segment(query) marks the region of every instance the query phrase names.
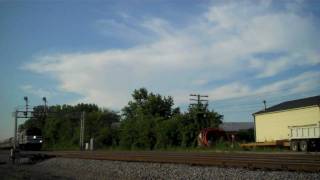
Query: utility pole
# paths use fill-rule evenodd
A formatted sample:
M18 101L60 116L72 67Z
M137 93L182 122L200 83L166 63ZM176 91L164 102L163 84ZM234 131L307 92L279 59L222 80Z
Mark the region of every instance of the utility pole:
M206 109L208 106L208 99L204 99L204 98L208 98L208 95L192 94L189 95L192 97L196 97L196 99L192 98L190 98L190 100L191 102L195 101L196 103L190 103L190 106L192 106L196 105L196 123L199 129L201 129L202 126L206 126ZM204 104L204 106L201 105Z
M84 110L81 114L80 123L80 150L83 150L84 146L84 138L85 122L85 113Z
M208 98L208 95L193 94L190 94L191 97L195 97L198 99L190 98L190 100L191 102L194 101L198 102L195 104L196 103L190 103L190 105L198 105L199 108L200 104L202 104L202 102L206 102L206 107L208 104L208 100L206 99L202 99L204 98Z

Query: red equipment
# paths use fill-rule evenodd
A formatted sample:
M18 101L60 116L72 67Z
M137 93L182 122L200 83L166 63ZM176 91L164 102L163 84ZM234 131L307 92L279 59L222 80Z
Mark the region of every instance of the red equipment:
M212 143L218 141L222 139L223 140L229 140L229 139L225 131L221 129L217 128L206 128L201 130L198 136L198 145L200 146L204 146L208 147L212 145Z

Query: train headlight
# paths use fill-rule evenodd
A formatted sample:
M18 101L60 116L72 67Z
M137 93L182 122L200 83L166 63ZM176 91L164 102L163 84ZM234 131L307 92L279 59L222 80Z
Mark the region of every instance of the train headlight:
M33 139L36 139L36 136L33 136Z
M38 141L41 143L42 143L42 140Z

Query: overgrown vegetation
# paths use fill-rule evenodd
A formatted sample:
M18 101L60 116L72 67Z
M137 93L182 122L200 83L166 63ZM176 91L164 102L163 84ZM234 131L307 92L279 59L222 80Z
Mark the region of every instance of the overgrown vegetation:
M44 106L40 106L35 109L35 117L26 121L20 128L37 127L43 129L44 145L45 148L64 149L77 149L79 145L79 135L80 125L79 121L81 112L85 111L85 140L87 143L92 136L95 140L95 148L138 149L145 150L196 147L197 143L197 135L202 128L209 127L217 127L222 121L223 116L212 110L209 110L205 104L200 104L190 107L186 112L182 113L179 108L174 107L174 103L172 97L167 97L152 93L143 88L134 91L132 95L133 99L121 111L121 115L113 111L106 109L102 109L93 104L79 104L74 106L66 105L61 105L50 106L45 114Z

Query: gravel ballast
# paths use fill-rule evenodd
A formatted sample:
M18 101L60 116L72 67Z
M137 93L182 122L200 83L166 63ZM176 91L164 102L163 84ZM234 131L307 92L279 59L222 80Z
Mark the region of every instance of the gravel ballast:
M269 179L320 179L320 173L293 172L279 171L250 170L238 168L223 168L208 166L195 166L179 164L153 163L130 162L98 160L72 159L65 158L53 158L28 167L28 171L32 174L36 173L50 175L50 177L62 177L66 179Z

